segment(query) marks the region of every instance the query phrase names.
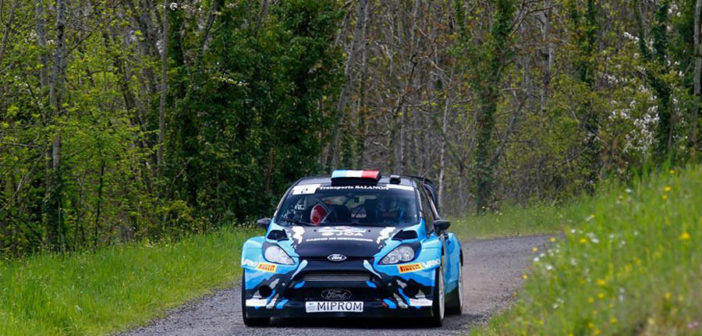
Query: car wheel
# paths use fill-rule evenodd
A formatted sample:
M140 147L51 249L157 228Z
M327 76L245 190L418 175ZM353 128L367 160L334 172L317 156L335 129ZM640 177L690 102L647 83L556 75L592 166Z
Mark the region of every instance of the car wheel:
M241 290L241 303L242 317L245 325L251 327L261 326L265 326L269 324L270 318L251 318L247 317L246 310L245 277L242 273Z
M459 271L458 284L456 288L450 293L448 300L447 299L448 304L446 308L449 314L454 314L461 315L463 307L463 275L462 266L459 262Z
M443 275L443 267L436 268L435 279L435 284L433 290L432 316L430 319L430 324L433 326L438 327L442 326L443 321L445 313L445 289Z

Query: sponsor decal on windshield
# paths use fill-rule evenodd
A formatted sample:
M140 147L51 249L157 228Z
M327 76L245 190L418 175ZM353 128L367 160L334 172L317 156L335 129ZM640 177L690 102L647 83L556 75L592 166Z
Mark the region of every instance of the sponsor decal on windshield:
M384 185L380 186L366 185L353 185L351 186L325 186L317 188L317 191L334 190L385 190L389 190L388 186Z
M314 194L316 190L320 187L320 184L312 184L308 185L302 185L294 186L292 190L292 195L301 195Z
M422 265L419 263L414 263L412 264L398 265L398 272L401 273L413 272L418 271L423 269Z

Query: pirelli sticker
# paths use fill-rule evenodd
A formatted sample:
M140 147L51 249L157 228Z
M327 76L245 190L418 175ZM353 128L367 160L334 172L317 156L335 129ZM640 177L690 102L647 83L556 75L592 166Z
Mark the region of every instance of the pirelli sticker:
M277 268L277 265L268 263L265 263L261 262L257 267L258 270L266 272L275 272Z
M397 265L399 273L415 272L423 269L422 265L419 263L412 263L414 264Z

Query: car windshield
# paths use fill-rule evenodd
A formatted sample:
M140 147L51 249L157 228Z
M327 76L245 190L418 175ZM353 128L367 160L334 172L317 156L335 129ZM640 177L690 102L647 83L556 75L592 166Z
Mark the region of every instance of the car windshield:
M275 222L282 226L293 225L328 226L332 225L383 226L404 226L413 225L419 223L418 204L416 194L412 187L399 185L358 186L335 186L302 185L294 187L283 202L278 212Z

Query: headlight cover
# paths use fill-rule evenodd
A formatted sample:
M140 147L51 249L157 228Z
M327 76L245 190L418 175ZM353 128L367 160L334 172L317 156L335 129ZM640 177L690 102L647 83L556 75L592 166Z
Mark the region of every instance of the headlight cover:
M266 247L264 252L264 256L266 260L273 263L289 265L294 264L294 262L292 259L283 249L276 245L271 245Z
M387 265L408 262L414 259L415 255L415 250L411 246L405 245L400 245L387 254L379 263Z

